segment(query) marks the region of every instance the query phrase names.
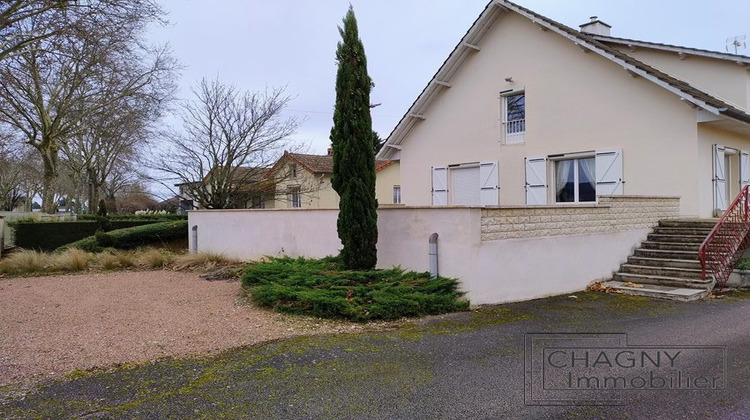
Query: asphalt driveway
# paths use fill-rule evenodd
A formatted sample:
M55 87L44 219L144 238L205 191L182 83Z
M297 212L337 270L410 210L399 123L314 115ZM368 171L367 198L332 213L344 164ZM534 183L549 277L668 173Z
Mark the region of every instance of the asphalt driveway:
M565 296L487 308L482 310L426 319L389 332L299 337L230 351L218 356L201 359L166 359L136 366L124 367L108 372L74 373L64 380L43 384L21 398L10 387L1 391L0 418L110 418L114 419L211 418L248 418L319 419L352 418L399 419L424 418L467 419L612 419L674 419L687 418L747 419L750 412L750 294L740 293L723 299L689 303L671 302L583 292L575 297ZM620 405L545 405L529 405L529 383L541 379L528 371L527 333L588 333L627 334L627 344L633 347L718 346L725 349L725 367L716 361L698 357L687 360L680 368L694 371L720 367L723 375L720 389L681 389L617 390ZM576 399L585 392L567 392L562 404L581 404Z

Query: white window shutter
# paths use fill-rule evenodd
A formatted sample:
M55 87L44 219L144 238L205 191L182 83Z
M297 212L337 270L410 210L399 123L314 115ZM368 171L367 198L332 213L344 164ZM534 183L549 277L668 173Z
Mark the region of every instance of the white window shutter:
M728 203L728 198L726 194L726 184L725 161L725 147L720 145L715 144L713 147L713 174L714 196L714 208L720 211L726 210Z
M749 184L750 184L750 152L741 149L740 154L740 186L741 188Z
M526 205L547 205L547 161L546 157L527 158L525 160L525 179L526 201Z
M480 164L480 205L498 205L499 201L498 172L498 164L495 162L485 162Z
M622 150L618 149L616 150L604 150L595 152L596 193L597 196L606 195L623 195L623 169Z
M448 194L447 185L447 167L432 167L432 205L434 206L447 205Z

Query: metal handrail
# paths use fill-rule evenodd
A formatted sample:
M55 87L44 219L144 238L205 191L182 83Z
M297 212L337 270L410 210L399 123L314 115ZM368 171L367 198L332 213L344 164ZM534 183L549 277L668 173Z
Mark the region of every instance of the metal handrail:
M706 279L708 270L710 270L720 288L724 287L736 263L750 244L750 185L745 185L728 207L699 248L698 254L702 270L702 278Z

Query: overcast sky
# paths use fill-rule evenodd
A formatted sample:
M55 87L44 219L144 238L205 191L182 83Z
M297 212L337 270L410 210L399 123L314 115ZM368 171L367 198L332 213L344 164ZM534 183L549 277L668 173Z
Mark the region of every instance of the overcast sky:
M306 120L293 139L310 144L312 153L324 153L329 144L328 138L332 122L336 66L334 55L339 36L337 28L351 3L354 8L368 60L369 73L375 84L370 101L383 104L373 110L373 128L385 139L486 5L487 0L161 0L171 25L151 31L151 40L156 43L168 42L179 60L186 66L180 84L180 98L191 98L190 87L203 77L216 78L245 90L262 90L266 87L286 86L287 92L293 98L286 112ZM518 0L516 3L576 29L593 14L612 26L612 36L724 51L727 38L750 33L750 0ZM750 55L747 49L739 53Z

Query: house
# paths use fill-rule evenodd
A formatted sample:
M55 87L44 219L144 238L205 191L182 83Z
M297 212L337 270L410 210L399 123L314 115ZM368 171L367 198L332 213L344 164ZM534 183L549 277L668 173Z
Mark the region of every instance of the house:
M333 157L330 148L327 155L317 155L285 152L267 174L267 178L272 179L275 186L275 191L270 191L262 199L248 204L248 208L338 208L339 198L332 186L331 179L333 172ZM400 204L401 197L399 180L400 175L398 162L391 160L378 160L375 165L376 175L376 195L379 205L394 204Z
M750 57L613 37L610 26L595 17L575 30L509 1L492 0L483 11L391 133L377 158L400 161L402 201L408 206L443 205L562 206L597 203L600 196L679 196L680 216L711 217L721 213L750 178Z
M508 1L491 1L396 126L376 158L396 162L385 168L401 172L396 181L387 181L378 171L379 195L392 186L404 205L378 208L378 268L397 266L422 272L436 265L438 274L461 279L461 287L473 304L501 303L580 291L593 282L610 281L607 286L633 293L687 300L708 296L716 282L724 281L750 235L750 214L746 206L727 206L750 179L750 57L613 37L610 26L596 18L575 30ZM336 228L337 210L311 209L307 211L265 212L191 212L188 223L201 233L190 241L199 249L249 259L272 255L320 257L337 253L341 245ZM732 231L719 234L721 248L699 254L699 250L722 225ZM736 216L729 225L686 217L710 217L725 211ZM313 166L287 155L286 165ZM429 247L437 237L439 257ZM324 171L309 171L324 180Z
M227 208L246 208L252 203L262 199L269 191L273 191L274 186L268 181L267 176L269 169L261 167L250 167L238 166L231 169L218 167L211 170L198 182L188 182L177 184L179 200L179 212L183 214L190 210L204 209L202 202L214 200L219 201ZM222 190L222 194L214 194L218 190Z

